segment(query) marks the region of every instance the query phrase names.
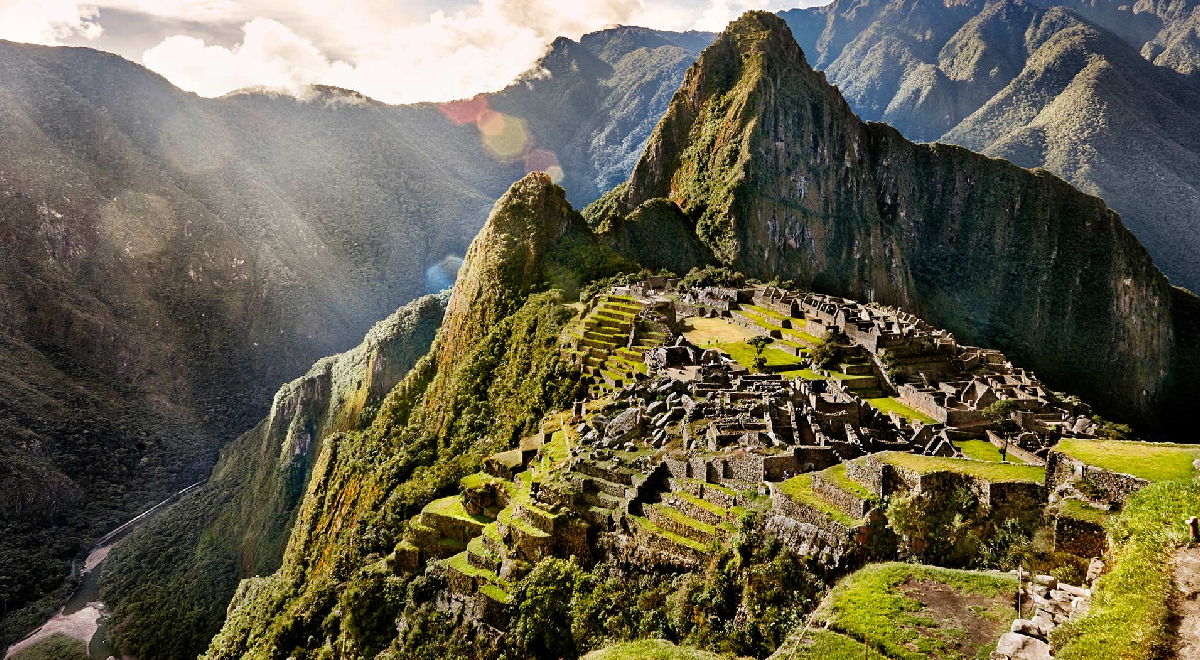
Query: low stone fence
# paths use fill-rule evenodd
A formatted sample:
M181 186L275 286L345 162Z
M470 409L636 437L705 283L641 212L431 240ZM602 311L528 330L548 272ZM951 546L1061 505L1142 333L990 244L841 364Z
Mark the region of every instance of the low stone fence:
M1046 465L1046 480L1045 484L1047 491L1053 492L1069 482L1082 482L1093 492L1088 494L1095 499L1097 494L1111 502L1124 503L1130 495L1149 485L1150 481L1128 474L1115 472L1088 465L1079 460L1052 449L1047 458Z

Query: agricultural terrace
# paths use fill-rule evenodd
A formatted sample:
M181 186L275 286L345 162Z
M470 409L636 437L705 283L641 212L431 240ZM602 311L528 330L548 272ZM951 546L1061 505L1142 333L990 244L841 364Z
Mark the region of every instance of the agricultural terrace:
M1123 473L1153 481L1167 481L1185 479L1195 475L1194 461L1200 458L1200 446L1123 441L1064 439L1054 449L1059 452L1091 466L1115 472Z

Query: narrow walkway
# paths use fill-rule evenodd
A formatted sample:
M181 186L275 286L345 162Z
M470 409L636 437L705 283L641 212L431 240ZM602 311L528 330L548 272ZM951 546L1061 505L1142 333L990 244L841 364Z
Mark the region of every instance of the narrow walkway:
M1172 609L1179 616L1175 654L1175 660L1200 660L1200 547L1184 547L1177 551L1171 562L1175 588L1175 597Z

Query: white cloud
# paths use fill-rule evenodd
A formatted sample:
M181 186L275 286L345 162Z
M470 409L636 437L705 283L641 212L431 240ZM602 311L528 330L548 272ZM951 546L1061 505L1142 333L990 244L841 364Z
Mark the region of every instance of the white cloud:
M718 31L747 9L780 9L814 0L420 0L406 3L389 0L86 0L0 0L0 37L53 44L66 37L100 33L97 8L119 10L127 14L203 24L243 25L243 37L236 45L207 43L193 34L164 33L159 43L143 53L126 53L182 88L207 96L217 96L242 87L267 86L293 90L313 82L346 87L387 102L447 101L501 88L532 67L556 36L577 37L613 24L634 24L676 30L697 29ZM428 7L449 5L458 9L428 12Z
M88 39L95 39L101 34L102 28L95 20L99 10L94 6L82 4L69 0L0 0L0 38L16 41L58 46L65 39L75 36L81 36Z
M271 19L257 18L245 24L243 41L232 49L206 45L203 40L181 35L171 36L144 54L143 61L147 67L163 75L179 87L206 96L217 96L239 88L261 86L295 91L306 85L321 80L330 70L331 64L311 41L298 36L280 23Z

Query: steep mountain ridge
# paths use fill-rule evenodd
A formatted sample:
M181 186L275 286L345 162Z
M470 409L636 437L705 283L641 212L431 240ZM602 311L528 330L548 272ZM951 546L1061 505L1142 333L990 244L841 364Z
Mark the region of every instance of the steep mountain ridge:
M347 90L317 86L301 98L260 90L246 90L213 100L179 91L161 77L118 57L83 48L51 48L0 42L0 300L0 324L7 375L0 383L5 455L28 469L0 476L22 492L21 515L1 521L0 573L11 577L0 621L0 643L20 635L53 610L70 581L71 560L108 529L207 472L220 446L262 418L278 385L301 374L319 357L345 350L398 305L453 281L457 261L498 197L529 168L546 168L559 151L564 185L577 186L581 203L596 197L605 177L624 178L652 125L705 37L620 28L589 37L603 57L578 44L557 44L569 57L547 56L545 70L479 102L493 106L513 130L502 154L491 148L480 116L465 122L445 105L388 106ZM588 57L602 65L584 77L572 71L573 63ZM563 121L587 126L583 133L559 134ZM589 130L605 136L593 144Z
M543 413L568 405L579 393L578 375L559 357L558 338L569 315L557 293L546 291L549 282L568 270L563 257L588 243L586 225L546 174L534 173L517 182L500 200L468 252L442 326L429 353L388 396L373 426L361 432L342 436L321 451L280 570L271 576L243 582L231 605L229 619L204 657L219 658L270 657L274 649L327 644L307 635L310 625L337 625L337 645L347 654L374 655L397 634L385 624L399 603L387 575L405 520L460 478L478 469L481 458L536 430ZM276 623L285 618L294 623L281 627Z
M781 13L815 66L823 69L864 119L887 122L913 140L955 143L1027 167L1045 167L1083 190L1103 197L1122 217L1174 283L1189 288L1200 288L1200 270L1191 256L1200 246L1200 121L1190 109L1200 103L1200 85L1140 52L1153 31L1137 36L1129 6L1013 0L966 0L957 4L925 0L875 0L865 3L836 2L820 8L791 10ZM1140 2L1132 14L1172 26L1190 14L1184 3L1156 9Z
M1176 336L1174 314L1184 315L1188 305L1173 306L1175 292L1137 241L1100 199L1080 193L1046 171L1029 171L952 146L912 144L886 125L861 122L823 74L811 70L782 19L758 12L743 18L709 47L690 71L625 188L618 188L585 212L593 223L659 197L676 203L696 225L696 233L721 262L758 278L793 278L818 290L899 305L954 331L965 342L995 346L1037 370L1049 384L1091 383L1076 389L1089 400L1149 424L1167 428L1181 419L1162 417L1184 393L1170 373L1187 378L1195 336Z
M100 590L113 624L106 641L142 658L198 656L218 629L239 580L277 570L296 510L306 489L312 466L324 443L339 434L368 427L383 399L427 351L444 316L445 296L425 296L405 306L374 327L355 350L320 360L306 375L285 385L276 394L269 414L260 424L227 446L207 483L124 540L106 559Z

